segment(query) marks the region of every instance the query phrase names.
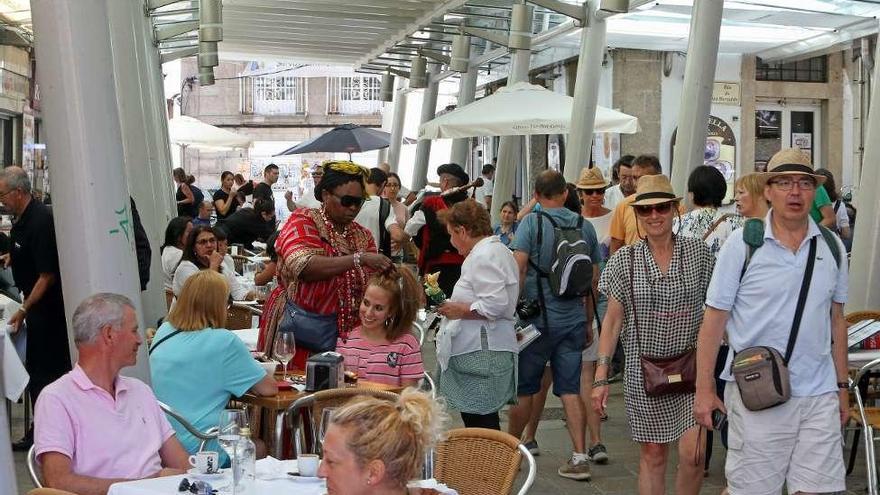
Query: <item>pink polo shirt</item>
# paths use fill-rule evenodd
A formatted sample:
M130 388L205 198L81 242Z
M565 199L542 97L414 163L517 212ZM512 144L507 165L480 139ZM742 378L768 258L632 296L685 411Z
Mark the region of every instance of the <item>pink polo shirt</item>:
M119 376L116 381L116 398L94 384L77 364L71 371L43 389L35 405L35 446L37 456L46 452L57 452L71 458L73 472L78 475L107 479L140 479L154 474L162 468L159 450L166 440L174 435L174 431L161 409L151 389L145 383L133 378Z

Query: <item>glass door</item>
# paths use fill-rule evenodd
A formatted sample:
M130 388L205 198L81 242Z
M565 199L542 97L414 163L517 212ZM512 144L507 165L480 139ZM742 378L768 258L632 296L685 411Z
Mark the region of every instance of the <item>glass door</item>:
M821 167L820 158L820 106L799 106L787 105L759 104L756 109L755 116L755 150L754 171L766 171L766 164L774 154L784 148L799 148L810 154L815 168Z

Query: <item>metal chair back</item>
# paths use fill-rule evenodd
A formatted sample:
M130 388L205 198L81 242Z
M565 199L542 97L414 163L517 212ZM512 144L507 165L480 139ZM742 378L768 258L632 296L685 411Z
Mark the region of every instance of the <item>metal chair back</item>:
M183 415L168 405L160 401L158 401L160 408L169 416L178 422L191 434L200 440L198 452L203 451L207 442L218 438L219 434L219 429L215 426L203 432L190 423Z
M42 472L36 457L36 448L32 445L28 451L26 460L28 472L32 482L36 488L43 488Z
M321 412L325 408L342 406L352 398L367 396L392 401L397 400L398 395L392 392L374 389L362 388L340 388L320 391L298 398L287 408L285 412L277 416L275 432L275 459L284 459L283 433L286 428L291 430L291 442L293 449L293 459L304 453L319 453L321 447L316 434L320 426L319 422L322 416Z

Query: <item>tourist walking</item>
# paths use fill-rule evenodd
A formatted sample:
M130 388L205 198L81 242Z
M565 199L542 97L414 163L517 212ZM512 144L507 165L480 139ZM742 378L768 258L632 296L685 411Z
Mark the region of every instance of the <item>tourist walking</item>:
M633 245L619 250L608 262L600 278L599 289L609 298L599 345L598 367L593 390L593 405L599 413L604 412L609 394L607 375L610 361L618 339L622 339L626 358L624 386L624 400L633 441L640 443L639 490L640 495L659 495L665 493L665 474L670 444L678 442L678 464L675 494L698 494L703 477L703 447L702 436L693 416L693 355L714 258L703 240L675 236L671 228L680 199L674 193L667 177L660 175L641 177L631 205L638 219L638 229L646 237ZM646 376L643 369L657 370L657 360L675 357L678 364L669 375L653 373ZM681 388L668 389L669 385L677 382Z
M767 176L763 173L752 173L739 177L735 183L735 202L738 213L745 218L759 218L763 219L767 214L769 210L769 206L764 194L764 190L767 183Z
M695 168L690 174L687 185L690 198L694 206L692 210L674 219L673 230L676 235L704 240L714 255L718 252L732 231L741 227L744 219L741 215L726 213L720 210L722 203L727 192L727 184L723 175L716 167L702 165Z

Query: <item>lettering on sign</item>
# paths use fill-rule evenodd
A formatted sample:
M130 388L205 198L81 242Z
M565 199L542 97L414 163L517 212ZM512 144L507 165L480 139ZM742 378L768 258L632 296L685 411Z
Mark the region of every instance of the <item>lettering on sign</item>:
M712 103L717 104L739 106L741 101L741 91L739 83L727 82L715 82L713 86Z

